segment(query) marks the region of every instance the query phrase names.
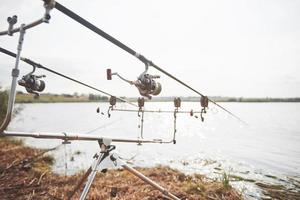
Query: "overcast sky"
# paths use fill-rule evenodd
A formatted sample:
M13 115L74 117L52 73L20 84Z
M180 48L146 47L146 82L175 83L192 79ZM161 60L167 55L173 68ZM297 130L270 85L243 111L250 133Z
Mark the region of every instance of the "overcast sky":
M300 96L300 0L294 0L204 0L104 0L60 0L59 2L83 17L136 51L142 54L159 66L205 94L217 96L275 97L291 97ZM137 89L116 78L111 81L106 81L106 68L110 68L133 81L144 69L144 65L140 61L56 10L52 10L50 24L44 24L26 32L22 55L49 67L98 87L119 96L138 96ZM19 19L19 24L34 21L43 15L42 1L37 0L0 0L0 30L7 29L7 17L16 14ZM92 91L69 81L40 70L36 74L47 74L45 92L64 93L88 93ZM161 96L179 95L196 95L162 74L161 81L163 88ZM14 64L14 59L0 53L0 85L9 86L11 69ZM0 36L0 46L16 52L18 33L12 37L6 36ZM22 75L30 71L31 67L21 62L20 70ZM154 69L150 69L151 74L161 74Z

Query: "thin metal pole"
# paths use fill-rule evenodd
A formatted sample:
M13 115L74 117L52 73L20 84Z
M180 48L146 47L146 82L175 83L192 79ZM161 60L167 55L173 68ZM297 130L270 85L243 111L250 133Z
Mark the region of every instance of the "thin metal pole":
M177 115L176 115L178 112L178 108L176 108L174 112L174 128L173 126L174 130L173 137L173 142L176 143L176 137L177 127L176 129Z
M179 83L187 88L192 91L203 97L204 95L197 90L191 87L191 86L184 82L179 79L165 70L161 68L150 60L135 51L118 40L105 32L91 23L75 13L57 2L55 4L55 8L61 12L79 23L85 27L109 41L122 49L137 58L146 65L154 67L154 68L168 76ZM242 119L211 99L208 100L226 112L230 115L242 122L245 123Z
M141 130L141 134L140 132L141 135L140 135L143 140L143 136L144 124L144 112L142 109L141 123L141 128L140 126Z
M174 113L174 111L168 110L143 110L143 112L148 113ZM127 109L122 109L115 108L111 109L111 111L126 112L139 112L139 110ZM179 111L176 113L191 113L191 111ZM202 112L200 111L193 111L194 114L199 114Z
M92 169L88 177L87 183L86 184L82 193L81 192L80 200L85 200L91 186L98 170L97 169L104 157L105 153L101 153L94 164L93 163Z
M45 20L46 19L42 18L40 19L39 19L33 22L26 25L24 23L23 29L21 24L21 26L10 31L10 33L11 34L18 32L20 32L23 30L21 29L26 30L32 28L45 22ZM9 31L1 31L0 33L0 37L2 35L7 35L9 32Z
M146 183L150 185L161 192L166 196L174 200L180 200L180 199L164 188L157 183L152 180L133 168L129 166L121 160L120 159L117 155L114 155L108 152L104 152L100 154L100 155L94 162L93 164L87 172L86 174L89 173L88 179L84 189L82 193L81 192L80 200L85 200L86 197L93 182L100 165L101 165L103 160L108 157L109 157L110 162L114 162L117 166L118 164L115 163L119 163L119 166L123 168L139 178ZM76 188L78 189L78 185ZM85 174L84 179L86 176Z
M166 196L174 200L180 200L180 199L168 191L158 184L152 180L145 176L141 173L133 168L128 166L129 165L123 164L122 165L123 168L139 178L143 181L147 183L161 192Z
M68 196L68 200L71 200L72 198L79 189L84 182L88 177L92 171L92 167L90 167L83 176L80 180L79 182L74 189L70 192Z
M78 140L93 141L97 141L102 140L111 139L112 142L127 143L138 143L136 144L143 143L163 144L172 143L168 141L164 141L160 139L147 140L141 139L135 139L115 138L109 138L101 136L95 135L86 134L68 133L53 133L35 132L29 133L31 132L27 132L7 131L3 131L3 135L2 133L1 136L7 136L28 137L39 138L48 139L52 139L73 140Z
M20 59L26 63L40 69L43 69L49 72L57 75L72 81L99 92L104 94L108 96L114 96L116 95L113 95L100 89L85 83L76 79L61 73L57 71L51 69L33 61L27 58L21 57ZM1 47L0 48L0 52L1 52L12 57L16 57L16 54L8 50ZM118 97L116 96L116 98L123 102L127 103L135 107L137 107L138 106L134 104L124 98Z
M15 66L12 71L12 78L11 89L9 95L7 112L4 120L0 128L0 134L2 134L9 124L11 120L13 110L14 106L15 99L16 93L17 79L19 75L19 68L18 70L22 48L25 32L25 24L22 24L20 28L20 32L17 50L16 60L15 62Z

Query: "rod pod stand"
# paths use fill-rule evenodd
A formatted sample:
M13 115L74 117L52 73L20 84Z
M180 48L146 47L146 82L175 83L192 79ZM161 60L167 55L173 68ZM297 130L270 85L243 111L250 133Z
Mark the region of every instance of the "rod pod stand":
M91 167L89 168L73 191L69 194L68 199L69 200L73 197L76 192L87 178L87 181L84 188L82 194L81 192L80 200L85 200L89 191L93 181L98 171L105 172L110 168L122 167L123 168L146 183L158 190L164 195L169 198L173 200L180 200L180 199L155 182L133 168L129 166L124 162L120 159L118 155L112 152L116 147L113 145L111 145L111 139L104 139L102 140L98 140L99 145L101 150L99 154L94 154L94 161ZM116 196L117 188L113 188L111 195Z
M18 68L19 68L19 63L21 56L21 54L23 43L25 32L25 28L24 30L25 24L22 24L20 28L20 32L18 44L17 49L17 53L15 62L15 66L12 70L12 75L11 73L12 79L11 87L9 95L7 112L4 120L0 127L0 134L2 134L9 124L11 120L12 114L14 107L14 105L16 93L17 79L19 75L20 71Z

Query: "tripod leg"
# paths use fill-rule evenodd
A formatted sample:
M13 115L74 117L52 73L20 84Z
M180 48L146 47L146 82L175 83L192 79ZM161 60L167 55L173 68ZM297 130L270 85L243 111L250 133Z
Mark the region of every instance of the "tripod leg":
M90 167L86 172L79 182L73 190L73 191L70 192L68 196L68 200L72 200L71 199L79 189L84 182L88 177L92 171L92 167Z
M180 200L180 199L171 193L169 192L161 186L152 180L145 176L141 173L133 168L128 166L129 165L123 164L122 165L123 168L139 178L150 185L155 188L161 192L166 196L174 200Z
M101 162L103 158L104 154L102 152L99 157L97 159L93 166L91 167L91 171L88 177L88 179L83 191L80 197L80 200L85 200L90 188L95 177L97 172L97 168L98 166Z

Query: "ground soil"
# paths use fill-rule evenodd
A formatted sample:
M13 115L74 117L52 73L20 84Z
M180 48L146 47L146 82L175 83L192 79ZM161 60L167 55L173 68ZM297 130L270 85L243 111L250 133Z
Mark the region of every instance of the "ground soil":
M35 149L23 146L21 141L0 138L0 200L11 199L17 200L20 199L67 199L69 194L75 187L83 175L83 172L72 176L67 176L59 175L51 172L51 164L56 161L50 156L46 154L46 150ZM241 195L236 192L233 188L220 182L208 179L205 176L199 175L188 176L176 170L166 167L159 166L152 168L135 168L170 191L181 199L231 199L229 200L241 199ZM167 199L161 193L124 170L110 170L105 173L98 173L90 191L87 199L91 200L98 199L146 199L150 200L159 199ZM80 191L76 192L72 199L78 199L82 188L81 186Z

